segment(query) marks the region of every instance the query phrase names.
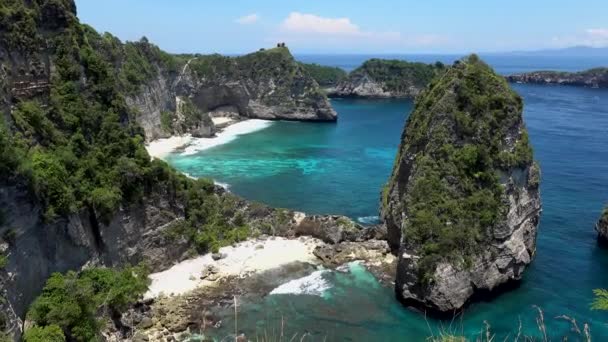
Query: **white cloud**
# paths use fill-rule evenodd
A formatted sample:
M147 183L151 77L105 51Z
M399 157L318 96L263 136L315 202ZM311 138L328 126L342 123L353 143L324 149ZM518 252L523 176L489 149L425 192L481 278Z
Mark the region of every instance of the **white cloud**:
M312 14L305 14L297 12L293 12L282 22L282 28L287 31L291 32L300 33L336 34L345 35L360 35L361 33L359 27L351 22L349 18L330 18L322 17Z
M258 14L254 13L251 14L247 15L246 15L239 18L234 21L237 23L243 25L247 25L256 23L260 18Z
M595 39L604 40L604 41L608 41L608 29L606 28L592 28L586 30L587 35Z
M400 33L391 31L385 32L363 31L359 26L352 22L350 18L345 17L337 18L324 17L313 14L309 14L297 12L291 12L285 20L281 24L280 28L283 33L289 34L294 38L300 39L306 37L320 37L324 39L365 38L386 41L397 41L402 38Z
M265 40L269 42L281 41L300 49L319 50L329 49L335 51L345 51L350 50L359 51L370 50L375 51L379 49L390 51L400 51L406 49L435 47L448 41L445 37L431 34L403 34L397 31L383 31L364 29L347 17L332 18L308 13L292 12L279 24L278 31Z
M552 41L552 45L559 47L567 47L577 45L589 46L594 47L608 47L608 28L590 28L582 32L570 35L553 37Z

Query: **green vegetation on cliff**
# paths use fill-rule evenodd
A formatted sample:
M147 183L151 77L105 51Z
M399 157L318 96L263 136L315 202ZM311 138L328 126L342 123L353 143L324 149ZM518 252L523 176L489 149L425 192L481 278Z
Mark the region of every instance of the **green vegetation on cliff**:
M50 325L43 327L35 326L28 329L25 333L23 339L26 342L62 342L66 340L65 336L63 332L59 326L55 325Z
M236 57L229 57L216 54L212 55L198 56L192 59L189 65L201 82L211 85L223 85L229 81L239 83L248 90L250 97L267 106L274 106L279 107L281 113L295 113L299 108L319 110L318 103L326 103L326 96L319 88L304 66L296 61L287 47L276 47L269 49L262 49L256 52ZM329 107L322 110L332 111ZM327 119L335 120L335 116Z
M78 341L88 341L97 340L98 334L103 322L98 318L101 314L104 318L119 317L121 312L137 300L147 291L149 281L146 270L141 267L129 267L120 270L105 268L93 268L77 273L71 271L65 274L55 273L48 280L41 294L32 305L26 316L38 326L27 331L25 337L26 341L41 341L51 337L55 340L61 341L60 337L64 334L71 340Z
M15 1L8 7L4 4L3 10L37 25L38 29L32 31L32 40L46 40L48 44L45 50L25 49L20 45L13 45L12 30L0 32L3 49L21 57L31 65L42 62L46 54L54 67L50 75L27 69L28 64L16 65L30 74L26 81L33 79L48 80L48 85L44 85L42 94L23 94L10 98L8 88L2 90L14 104L14 109L0 120L0 173L6 178L19 177L28 183L32 192L43 206L45 220L50 221L85 209L92 210L99 220L107 224L118 207L130 205L153 193L162 186L169 186L169 193L176 193L182 188L189 188L188 181L157 161L151 161L144 147L143 131L135 124L134 115L124 102L124 95L155 75L152 65L159 63L169 64L171 59L155 47L145 41L123 45L110 35L99 36L91 27L79 24L73 12L69 11L70 1L38 0L27 6L21 1ZM52 24L59 27L53 30L45 30L43 26ZM55 13L55 17L47 17L44 13ZM4 65L12 62L7 59L2 59Z
M342 69L338 67L323 66L315 63L300 63L307 71L317 82L320 86L325 87L333 86L343 80L347 77L347 73Z
M519 167L524 167L532 162L532 151L525 131L516 131L522 123L522 99L508 86L507 82L473 54L456 64L439 77L433 80L423 94L417 99L414 110L409 118L389 188L397 187L402 156L414 157L407 194L400 205L408 217L403 224L403 242L420 257L419 263L423 278L428 280L435 265L442 260L466 266L484 245L488 238L489 228L494 225L506 209L503 196L504 190L499 182L500 172ZM506 138L514 134L518 137L515 142Z
M423 88L437 75L439 71L446 69L442 63L428 64L416 62L410 62L399 60L370 59L366 61L359 67L350 73L348 77L357 77L361 75L367 75L372 78L375 82L383 83L385 87L385 91L396 93L407 93L410 87Z

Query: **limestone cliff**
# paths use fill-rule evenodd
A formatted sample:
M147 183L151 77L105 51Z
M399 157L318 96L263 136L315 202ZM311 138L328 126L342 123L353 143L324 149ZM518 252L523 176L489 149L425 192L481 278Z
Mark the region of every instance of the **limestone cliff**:
M431 83L418 99L405 127L391 177L383 192L381 215L387 227L389 242L398 252L398 268L396 278L396 293L406 304L420 306L439 312L449 312L460 309L477 294L488 292L514 280L519 280L535 254L537 226L541 209L539 190L539 166L532 161L532 153L522 115L522 99L511 89L503 78L497 75L476 56L472 56L456 63Z
M539 71L510 75L506 77L510 82L521 83L546 84L566 85L596 88L608 88L608 68L595 68L579 72L567 72L545 71Z
M109 34L100 35L90 27L80 23L73 0L16 1L0 2L0 339L6 331L18 338L27 307L40 291L50 273L78 270L89 265L115 266L145 261L153 270L163 269L172 263L194 253L207 251L235 239L243 239L253 230L276 230L293 225L289 213L246 202L204 181L195 181L181 175L159 160L150 160L143 141L177 133L211 134L209 112L243 104L245 110L237 115L279 118L336 120L325 95L317 95L318 85L294 63L286 49L280 50L282 57L265 66L265 55L238 66L244 76L231 79L196 78L187 63L197 56L175 56L167 54L146 40L124 44ZM236 98L227 97L237 79L245 91Z
M419 94L427 85L435 75L443 70L444 66L440 63L429 65L422 63L414 63L397 60L370 59L361 66L349 73L348 77L339 82L335 87L328 90L328 95L332 97L355 97L378 98L405 97L413 98Z
M176 85L178 94L187 94L196 107L212 114L216 111L229 112L242 118L278 119L287 120L320 121L336 121L337 115L317 83L300 63L296 62L287 47L282 46L270 49L263 49L257 52L237 57L229 57L218 55L196 56L190 61L184 76Z
M608 241L608 207L606 207L603 211L601 216L596 225L596 230L598 233L599 238L605 241Z
M296 62L286 46L265 50L238 57L229 57L218 55L169 55L143 38L138 42L122 43L107 33L102 37L90 34L98 48L113 56L117 72L125 79L124 86L127 91L126 102L137 113L136 120L143 129L148 141L173 135L189 133L197 137L210 137L217 131L211 119L215 116L228 116L238 119L254 118L314 121L335 121L338 117L323 92L304 66Z

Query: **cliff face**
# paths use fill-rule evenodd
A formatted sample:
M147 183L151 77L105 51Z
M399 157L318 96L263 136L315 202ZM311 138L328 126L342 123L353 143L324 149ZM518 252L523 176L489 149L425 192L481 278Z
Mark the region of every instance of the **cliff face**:
M3 1L0 5L0 321L0 334L10 330L17 339L27 307L39 292L50 274L95 265L115 266L145 261L152 271L159 270L184 257L241 239L255 229L285 229L293 224L288 213L248 203L215 187L210 182L190 180L158 160L151 160L144 147L144 140L182 133L208 135L214 133L210 115L219 112L240 116L335 121L335 114L313 80L295 63L286 49L279 50L281 57L274 60L273 53L240 57L234 73L210 76L195 72L189 66L198 56L171 56L145 40L124 44L109 34L101 35L77 20L75 3L70 0Z
M539 168L532 160L532 154L522 116L522 99L509 88L508 84L474 55L456 63L443 74L434 80L419 98L403 132L401 144L391 177L383 192L381 215L387 226L389 242L400 253L396 281L396 292L405 303L424 307L439 312L450 312L461 308L476 294L492 290L511 281L521 279L523 272L534 256L537 227L540 211Z
M212 136L217 131L210 117L217 116L230 116L236 119L252 118L315 121L337 121L337 115L318 85L302 65L296 62L286 47L278 47L273 49L265 50L239 57L227 57L218 55L204 56L187 56L176 61L179 70L171 70L159 63L152 64L152 68L156 69L156 76L143 84L126 99L128 104L138 112L137 121L145 131L147 140L166 137L176 134L190 133L199 137ZM139 45L149 43L140 41Z
M605 240L603 241L608 241L608 207L606 207L596 225L596 230L598 233L599 238Z
M427 85L435 75L443 70L443 65L439 63L431 65L394 60L371 59L367 61L361 66L350 73L347 78L338 83L335 87L329 90L329 96L336 97L360 97L375 98L408 97L412 98L418 95Z
M608 68L597 68L579 72L566 72L544 71L540 71L518 74L507 76L507 80L511 82L522 83L545 84L551 84L564 85L579 86L595 88L608 88Z
M317 83L300 63L296 62L287 47L277 47L272 49L264 50L238 57L228 57L217 55L195 57L191 60L185 73L190 73L177 84L178 92L187 94L195 105L213 116L215 111L223 112L227 110L243 118L252 118L315 121L336 121L337 115Z

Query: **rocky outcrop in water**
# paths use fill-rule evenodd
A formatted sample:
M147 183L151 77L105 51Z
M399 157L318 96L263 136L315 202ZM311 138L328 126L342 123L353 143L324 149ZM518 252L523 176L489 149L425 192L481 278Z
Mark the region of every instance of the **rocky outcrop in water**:
M606 207L603 211L601 216L597 223L595 228L598 233L598 237L604 241L608 242L608 207Z
M608 88L608 68L595 68L584 71L576 72L539 71L512 75L507 76L507 80L511 82L520 83L545 84L565 85L598 88Z
M400 299L407 305L419 306L439 313L449 313L462 308L475 296L495 290L501 286L520 279L535 253L537 228L541 208L539 190L539 166L532 161L532 153L522 115L523 100L489 67L474 55L454 64L444 75L433 81L417 100L415 109L407 121L392 174L383 192L381 214L388 230L389 243L398 253L399 258L396 279L396 291Z
M412 98L418 95L435 76L444 69L443 65L440 63L429 65L422 63L414 63L397 60L371 59L363 63L363 65L349 73L348 77L338 83L335 87L328 89L328 95L331 97L348 97L381 98L406 97Z

